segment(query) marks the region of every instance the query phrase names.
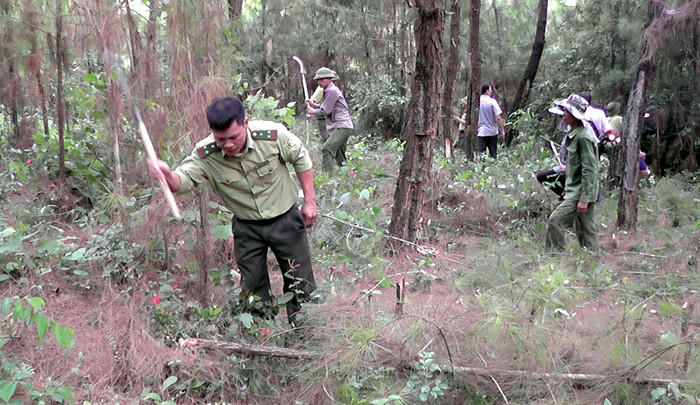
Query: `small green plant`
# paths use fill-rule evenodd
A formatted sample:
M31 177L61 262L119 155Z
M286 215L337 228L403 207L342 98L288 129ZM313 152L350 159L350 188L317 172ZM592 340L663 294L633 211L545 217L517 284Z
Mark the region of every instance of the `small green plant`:
M440 378L436 378L441 371L440 367L435 363L433 357L434 353L421 351L419 354L420 359L413 373L411 374L403 391L412 394L421 401L426 402L430 397L436 399L444 394L444 390L449 388L447 384L443 383Z
M53 331L59 346L65 349L71 349L73 345L73 330L55 323L41 312L46 303L39 297L28 297L22 298L16 296L5 298L0 307L2 313L9 316L4 318L2 326L8 333L0 335L0 362L2 366L0 370L0 400L8 404L19 404L23 403L15 398L17 386L24 388L29 396L38 403L42 403L47 398L54 402L73 404L72 387L56 385L51 379L47 380L43 392L33 388L29 380L34 374L34 369L29 365L23 362L14 360L11 356L2 351L3 346L11 340L14 328L22 323L27 327L36 327L39 346L43 342L49 331Z
M163 399L166 395L168 388L177 382L178 378L175 376L170 376L163 382L159 393L151 392L147 386L141 394L141 400L145 402L148 401L153 401L157 404L162 405L174 405L177 403L172 400L165 400Z
M659 387L651 391L650 395L655 404L669 404L667 405L686 403L695 404L700 402L700 397L694 396L684 392L682 390L676 383L670 383L664 387Z

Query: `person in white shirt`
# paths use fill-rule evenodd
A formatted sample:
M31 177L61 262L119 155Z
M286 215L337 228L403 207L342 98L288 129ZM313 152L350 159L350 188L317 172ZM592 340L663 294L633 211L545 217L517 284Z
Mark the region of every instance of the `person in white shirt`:
M488 148L490 156L495 159L497 158L497 148L499 129L502 136L505 140L505 130L502 115L502 111L496 100L491 97L493 88L487 83L481 85L481 91L478 122L477 143L477 151L482 154Z

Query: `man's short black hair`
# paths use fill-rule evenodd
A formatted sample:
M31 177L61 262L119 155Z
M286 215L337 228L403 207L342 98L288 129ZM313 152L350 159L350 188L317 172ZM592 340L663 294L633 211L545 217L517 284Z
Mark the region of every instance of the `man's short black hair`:
M579 95L580 96L586 100L590 105L591 101L591 96L590 92L586 91L582 91L584 92L580 92Z
M481 89L480 94L484 94L491 88L490 84L486 83L484 83L481 85Z
M206 115L208 123L211 129L217 131L223 131L229 128L234 120L235 120L238 125L242 125L245 121L245 111L243 105L237 98L231 97L222 97L214 100L207 108Z

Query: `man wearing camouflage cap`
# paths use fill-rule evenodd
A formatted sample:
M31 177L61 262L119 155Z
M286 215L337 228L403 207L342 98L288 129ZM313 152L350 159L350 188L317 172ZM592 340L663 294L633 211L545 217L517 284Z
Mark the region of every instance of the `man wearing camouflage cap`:
M334 85L332 81L336 74L330 69L325 66L317 70L314 80L318 80L318 85L324 89L323 103L316 108L312 104L310 100L307 100L307 113L312 115L328 117L328 126L329 136L323 146L322 168L324 172L331 172L334 167L334 162L339 166L343 166L346 161L346 155L347 141L350 135L354 132L354 128L347 103L342 93L338 87Z
M319 135L323 143L328 139L329 135L327 124L328 118L324 115L317 115L316 119L319 131ZM324 88L318 85L314 92L310 97L310 103L313 108L318 108L322 104L324 95ZM338 79L338 75L335 71L331 70L333 76L330 80L334 81ZM307 113L307 119L312 115Z
M293 293L293 298L286 303L289 323L295 325L302 302L308 301L315 285L306 230L315 222L317 215L311 159L301 141L281 124L267 121L249 121L245 116L244 107L237 98L223 97L214 100L205 112L212 133L196 144L195 148L176 170L172 171L165 161L148 161L151 174L156 179L165 178L171 190L179 194L186 193L199 184L208 183L221 201L233 214L234 255L242 277L242 293L244 297L258 296L263 306L271 303L270 283L267 266L268 249L273 251L283 275L283 291ZM305 199L300 211L297 206L298 189L289 172L287 164L293 165ZM254 305L253 311L264 316L259 305Z
M547 231L546 245L548 249L560 250L564 248L565 242L565 236L564 229L576 223L575 228L579 243L582 247L595 252L598 248L597 231L595 220L595 204L598 196L599 184L598 141L584 126L588 102L579 95L572 94L565 100L558 101L556 105L564 112L563 123L569 126L569 130L565 138L566 158L566 175L564 199L550 216Z

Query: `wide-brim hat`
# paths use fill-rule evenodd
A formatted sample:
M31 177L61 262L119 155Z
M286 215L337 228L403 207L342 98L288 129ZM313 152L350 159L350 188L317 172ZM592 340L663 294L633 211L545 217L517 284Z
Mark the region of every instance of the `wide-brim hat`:
M331 78L332 79L337 78L337 74L332 70L326 67L322 67L317 70L317 71L313 79L316 80L327 78Z
M608 116L614 115L616 113L620 110L621 106L622 105L618 102L613 101L613 102L608 103L606 107L606 111Z
M555 102L555 107L557 107L562 111L560 115L564 115L564 110L568 111L577 119L581 121L586 121L585 112L588 106L588 102L584 98L579 95L575 94L571 94L568 98L564 100L560 100ZM550 112L556 113L551 110L550 108Z

